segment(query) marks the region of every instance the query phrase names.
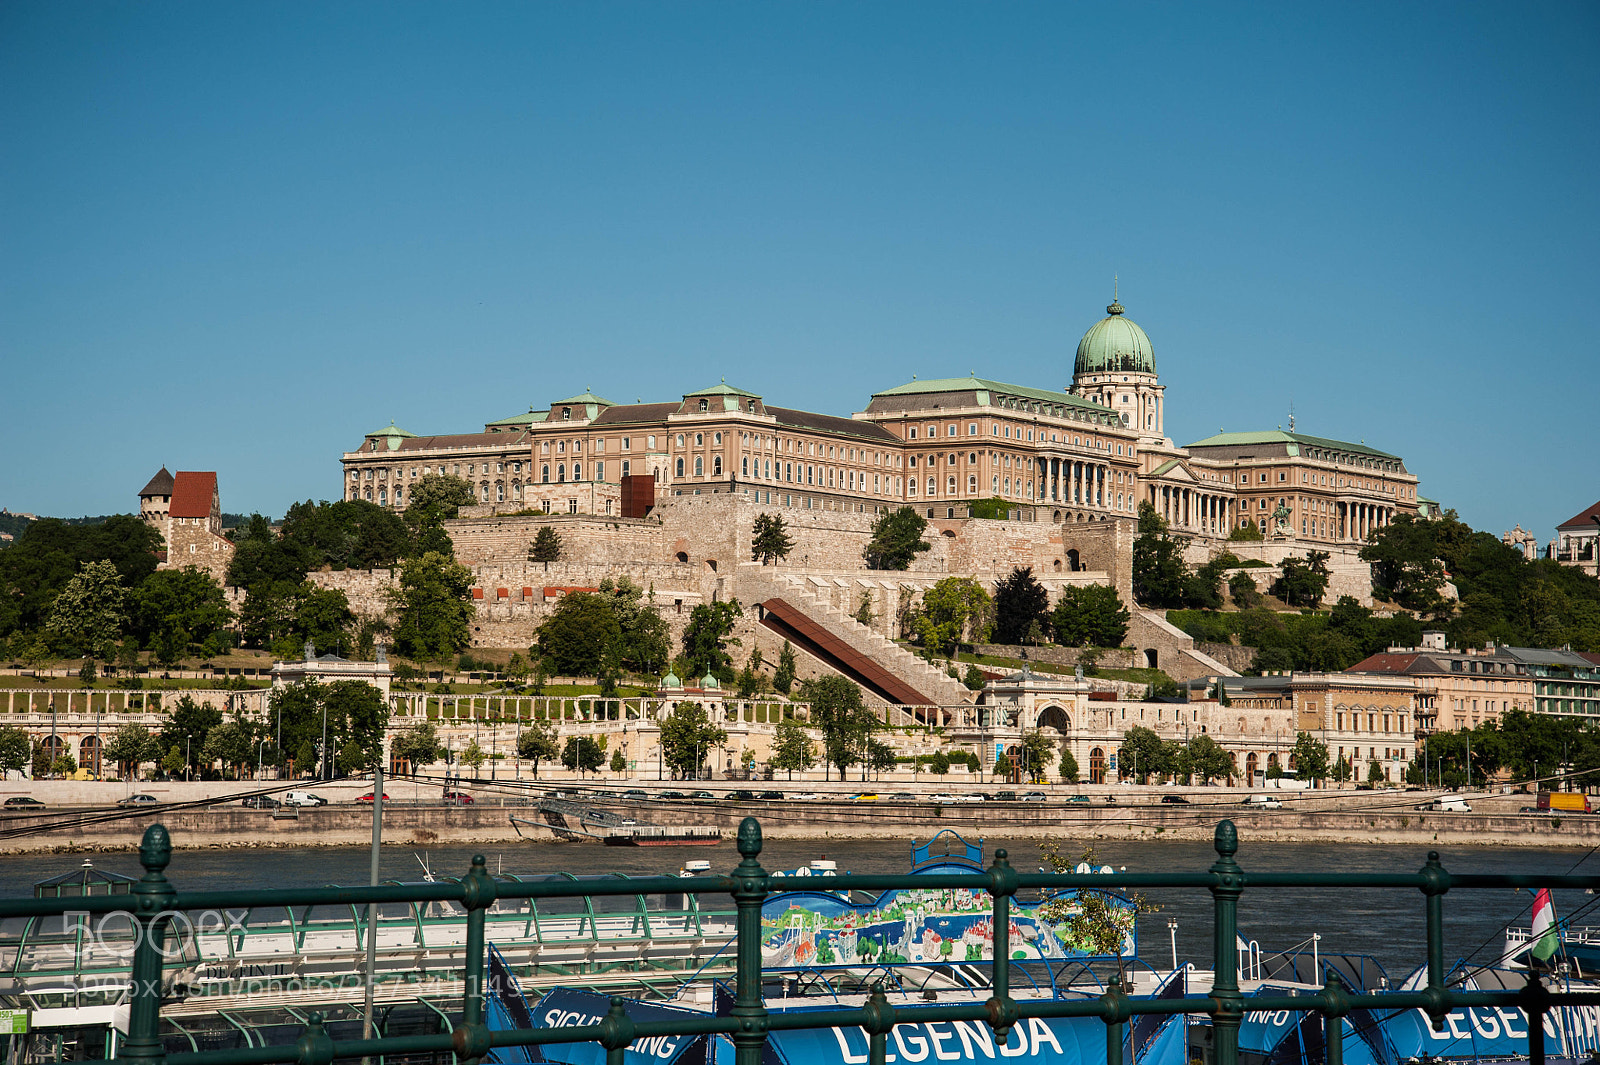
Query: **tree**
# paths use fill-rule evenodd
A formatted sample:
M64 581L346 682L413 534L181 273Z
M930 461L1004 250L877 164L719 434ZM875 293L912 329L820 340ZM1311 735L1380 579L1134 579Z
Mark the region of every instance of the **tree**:
M254 765L257 759L256 733L248 722L236 719L218 725L209 732L200 753L200 762L206 766L220 761L225 769L232 768L237 770Z
M610 760L609 767L612 773L617 774L625 773L627 766L627 760L622 750L619 748L614 751Z
M863 589L860 598L858 606L855 612L852 616L857 623L870 626L874 618L873 603L872 589Z
M517 740L517 751L519 758L533 762L535 779L537 779L539 763L543 760L550 760L558 757L559 752L557 731L552 723L544 719L538 719L522 727Z
M1442 600L1440 593L1445 580L1445 567L1439 556L1441 546L1437 543L1441 523L1402 512L1396 515L1389 523L1373 531L1360 552L1360 558L1372 565L1374 596L1395 602L1405 609L1428 612L1437 609Z
M753 525L752 548L752 561L758 561L763 565L786 559L795 545L787 533L786 523L780 514L763 513L756 517Z
M94 657L85 657L78 674L80 684L87 688L93 686L97 677L96 663Z
M1013 769L1013 765L1008 755L1001 751L996 757L992 770L992 776L998 779L1008 779Z
M1047 591L1033 576L1031 567L1017 567L997 584L994 602L994 639L999 644L1020 644L1028 641L1030 630L1036 621L1045 617L1049 609L1049 596Z
M1059 767L1059 773L1064 783L1077 784L1080 777L1080 768L1071 750L1063 746Z
M1342 784L1351 780L1353 773L1352 764L1341 754L1334 763L1331 770L1332 780Z
M443 527L443 521L458 517L460 507L476 504L477 500L472 484L462 478L446 475L426 474L409 487L410 495L403 519L411 535L413 557L433 552L453 558L453 545Z
M1140 726L1135 726L1127 730L1118 752L1119 772L1127 776L1136 776L1140 783L1146 783L1151 775L1161 776L1167 769L1167 757L1164 744L1153 730Z
M549 563L561 560L563 549L562 538L557 530L552 526L545 525L540 527L528 551L529 561L543 564L545 571L549 570Z
M987 685L987 678L984 672L974 663L970 663L967 668L962 678L962 683L969 690L980 691Z
M27 730L8 726L0 727L0 775L8 776L10 772L15 771L20 773L28 767L32 754L32 742ZM137 729L142 739L147 736L145 730L138 726L129 724L122 727Z
M1281 564L1282 576L1272 584L1271 592L1289 605L1315 608L1320 605L1328 584L1329 576L1326 565L1329 556L1326 552L1312 551L1304 561L1292 556L1285 558Z
M413 773L420 768L438 762L445 750L431 721L421 720L396 733L390 744L392 758L406 762Z
M1321 781L1327 778L1329 770L1328 748L1326 744L1318 741L1308 732L1298 732L1292 754L1295 764L1295 774L1297 779L1304 781Z
M1369 760L1366 779L1369 784L1376 784L1384 781L1384 774L1382 766L1378 760Z
M1065 646L1088 647L1120 647L1126 635L1130 616L1114 587L1103 585L1065 587L1050 618L1057 642Z
M472 738L459 757L460 762L470 768L476 776L484 763L488 760L488 753L479 744L476 738Z
M594 593L573 592L564 596L551 614L537 629L538 654L558 675L598 675L607 651L620 642L623 633L607 597Z
M182 750L178 745L173 745L161 761L161 769L169 776L175 776L185 770L185 758Z
M456 653L469 644L473 609L468 597L473 581L472 572L446 555L430 551L417 558L407 559L402 566L398 591L391 592L391 602L400 618L394 632L397 650L414 659L438 661Z
M655 606L653 592L646 602L645 591L625 577L617 578L606 577L600 582L598 594L605 599L617 621L620 634L616 650L617 661L622 667L644 674L657 674L664 668L671 653L670 629Z
M1246 572L1240 571L1233 574L1228 581L1229 596L1235 605L1241 609L1248 609L1258 606L1261 598L1256 581Z
M180 768L191 768L200 764L206 740L212 730L223 723L223 713L208 703L198 702L185 693L174 706L160 735L163 746L176 748L184 754Z
M992 601L979 582L967 577L948 577L939 581L923 595L917 623L920 640L924 647L941 655L952 655L960 641L982 642L991 628Z
M604 737L596 738L587 736L569 738L562 752L561 759L565 768L585 774L598 771L605 763Z
M693 610L682 637L684 657L689 671L696 677L714 675L725 684L733 675L732 660L727 650L728 645L741 643L731 636L736 619L742 617L742 609L736 600L722 600L698 605Z
M1133 551L1133 587L1135 600L1147 607L1175 607L1183 605L1188 572L1182 557L1182 544L1167 535L1168 524L1148 501L1139 503L1138 518L1139 537L1135 540Z
M1207 784L1215 778L1236 775L1233 756L1223 748L1208 733L1193 738L1187 743L1185 753L1189 770Z
M63 588L51 606L44 630L58 649L66 651L77 649L89 654L98 654L114 646L128 620L126 609L127 592L115 565L108 560L89 561Z
M761 671L763 664L763 658L759 647L754 647L745 666L739 673L737 679L737 693L740 698L751 698L765 691L767 686L767 679Z
M1234 542L1260 542L1264 540L1263 534L1253 521L1246 521L1237 528L1231 530L1227 539Z
M383 762L384 741L389 719L389 706L379 689L363 681L337 681L322 687L322 699L327 712L331 743L341 752L341 761L347 764L347 772L369 769ZM345 758L343 752L346 746L352 747L355 761Z
M210 574L195 566L176 570L161 570L151 575L130 596L131 631L146 647L161 639L180 648L180 655L193 647L218 640L233 620L233 615L227 604L222 588Z
M1021 763L1030 782L1042 782L1056 758L1056 743L1036 729L1023 735Z
M930 549L931 545L922 538L928 522L910 506L903 506L879 518L871 528L872 537L863 553L867 568L877 570L908 570L917 555Z
M727 731L713 724L703 707L695 703L683 701L676 704L672 712L661 724L660 740L663 759L676 775L697 775L707 755L727 742Z
M794 771L810 769L816 762L816 749L806 728L792 719L785 719L777 724L772 750L768 763L774 770L787 772L791 780Z
M779 656L777 667L772 678L772 683L775 690L782 694L787 695L795 682L796 666L795 654L789 641L785 640Z
M811 704L811 723L821 730L826 763L838 767L842 778L847 767L860 762L872 732L879 724L877 717L869 711L863 702L860 687L845 677L833 674L804 682L801 687L801 696Z

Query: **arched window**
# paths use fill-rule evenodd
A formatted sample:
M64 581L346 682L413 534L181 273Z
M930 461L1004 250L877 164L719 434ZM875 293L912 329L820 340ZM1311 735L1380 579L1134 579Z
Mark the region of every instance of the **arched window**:
M1258 757L1256 753L1252 752L1247 755L1246 764L1246 778L1247 786L1252 783L1255 779L1258 763Z
M541 481L544 483L550 483L550 468L548 464L541 464Z
M947 490L949 495L954 496L957 492L957 481L956 476L952 475L947 478Z
M505 498L505 486L503 483L497 482L495 486L495 500L498 502L503 502Z
M90 735L83 738L80 744L78 760L79 767L89 771L97 777L101 775L102 763L102 742L99 736Z
M1090 784L1104 784L1106 780L1106 760L1104 750L1098 746L1090 750L1089 763Z
M749 461L748 457L741 459L741 476L749 476Z
M717 476L722 474L722 466L723 460L721 455L715 455L713 458L713 475Z
M385 505L387 501L387 496L385 488L381 487L378 490L378 496L377 500L380 505Z
M697 477L703 477L703 466L704 461L702 456L696 456L694 460L694 475Z
M566 478L566 468L564 463L557 465L557 483L565 482Z
M927 477L926 490L928 495L932 496L937 494L937 481L935 477Z
M581 463L574 462L572 470L572 479L575 481L582 481L582 467Z
M680 457L675 460L675 476L681 479L684 475L684 459Z
M968 492L975 494L977 491L977 476L974 474L968 474Z

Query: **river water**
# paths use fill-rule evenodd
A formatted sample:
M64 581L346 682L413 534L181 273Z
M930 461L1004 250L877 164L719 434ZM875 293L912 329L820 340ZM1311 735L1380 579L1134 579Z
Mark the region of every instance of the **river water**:
M1421 892L1311 889L1260 889L1243 895L1238 928L1265 951L1286 950L1319 932L1323 952L1366 954L1376 958L1395 982L1425 961L1424 912ZM730 870L740 859L730 839L715 847L614 848L585 844L513 844L501 847L440 846L426 850L385 846L380 862L384 879L419 880L424 858L437 876L464 874L474 853L485 852L491 872L672 875L686 859L709 859L715 871ZM365 884L369 873L369 849L337 848L175 851L167 876L181 890ZM1247 871L1408 872L1424 864L1426 847L1301 843L1246 844L1236 858ZM1498 956L1504 924L1528 925L1532 899L1528 892L1455 890L1445 897L1446 957L1488 962ZM1169 921L1175 921L1178 958L1210 969L1211 899L1205 890L1157 889L1146 894L1161 909L1140 918L1140 955L1162 968L1172 961ZM821 856L836 860L841 871L891 874L909 869L911 841L768 841L760 860L769 870L798 868ZM1600 854L1573 850L1453 846L1440 850L1446 869L1462 872L1600 873ZM1093 845L1098 862L1141 872L1202 871L1217 857L1208 843L1172 841L1099 841ZM0 897L29 896L33 882L80 867L82 855L21 855L0 858ZM1558 891L1554 899L1559 917L1600 925L1600 896ZM1031 871L1041 865L1036 839L986 839L984 861L1005 846L1015 867ZM133 853L95 855L95 866L135 877L142 872ZM1076 858L1082 847L1063 839L1062 852Z

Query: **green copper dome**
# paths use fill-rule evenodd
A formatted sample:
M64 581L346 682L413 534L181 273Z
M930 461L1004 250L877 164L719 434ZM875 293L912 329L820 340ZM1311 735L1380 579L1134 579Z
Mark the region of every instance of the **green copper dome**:
M1090 328L1077 346L1074 375L1113 372L1156 373L1152 343L1143 329L1124 316L1124 308L1115 300L1107 309L1108 315Z

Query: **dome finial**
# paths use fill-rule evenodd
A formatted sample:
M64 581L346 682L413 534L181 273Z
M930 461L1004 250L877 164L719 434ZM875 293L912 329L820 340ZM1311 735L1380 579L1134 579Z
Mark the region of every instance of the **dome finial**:
M1119 301L1119 277L1114 273L1114 294L1113 303L1107 307L1107 311L1108 315L1115 316L1122 315L1125 310Z

